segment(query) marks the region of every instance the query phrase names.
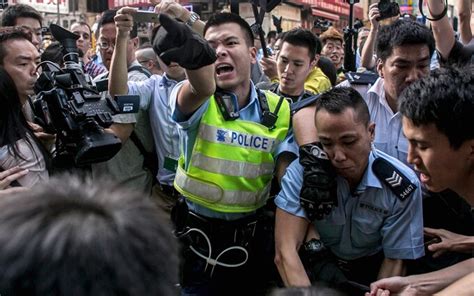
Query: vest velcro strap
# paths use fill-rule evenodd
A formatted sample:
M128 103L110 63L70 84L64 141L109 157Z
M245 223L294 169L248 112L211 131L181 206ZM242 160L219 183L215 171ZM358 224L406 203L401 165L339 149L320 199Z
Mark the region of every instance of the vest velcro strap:
M211 157L198 153L193 155L193 166L212 173L226 175L231 176L248 178L253 179L263 176L272 174L274 170L274 163L269 163L251 164L253 163L235 161L231 160L219 159Z
M199 204L224 212L246 212L253 211L264 205L269 194L271 182L268 183L262 190L255 192L236 190L224 190L211 183L199 180L188 176L182 168L178 167L175 178L175 187L190 200Z
M272 153L275 148L280 142L278 139L253 135L222 128L201 123L200 125L198 138L199 137L209 142L230 145L235 146L241 148L252 149L268 153Z

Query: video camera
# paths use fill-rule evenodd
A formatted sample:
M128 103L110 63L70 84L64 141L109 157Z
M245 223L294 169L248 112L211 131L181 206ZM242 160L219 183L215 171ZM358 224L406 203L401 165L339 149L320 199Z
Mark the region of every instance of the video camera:
M64 65L62 69L56 64L48 61L42 62L42 72L35 85L36 97L31 103L36 123L40 124L47 133L56 134L56 149L53 156L53 166L60 167L82 166L94 163L109 160L121 149L121 141L114 134L105 132L104 128L109 127L113 122L112 115L119 113L136 113L139 105L139 96L117 96L115 101L108 95L103 100L99 90L93 82L90 76L85 74L79 62L79 57L76 42L79 36L52 23L50 29L53 36L62 46Z

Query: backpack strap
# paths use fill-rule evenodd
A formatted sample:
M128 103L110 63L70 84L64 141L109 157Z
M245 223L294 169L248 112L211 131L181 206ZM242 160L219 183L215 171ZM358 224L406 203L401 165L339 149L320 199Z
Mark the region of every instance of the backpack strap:
M128 72L134 71L138 71L142 73L148 77L146 78L150 78L152 75L152 73L147 69L142 66L138 65L131 66L133 67L128 68Z

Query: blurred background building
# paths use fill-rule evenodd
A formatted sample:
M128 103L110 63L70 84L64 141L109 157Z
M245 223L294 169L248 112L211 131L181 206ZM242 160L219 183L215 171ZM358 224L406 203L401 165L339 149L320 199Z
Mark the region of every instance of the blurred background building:
M345 0L283 0L271 13L267 13L263 25L264 32L276 29L273 25L271 14L282 18L282 25L284 31L299 26L311 28L316 24L333 25L342 30L348 23L350 4ZM4 7L18 3L24 3L32 6L42 13L45 19L45 26L51 23L56 23L68 29L72 23L79 21L86 21L92 26L101 12L107 9L114 9L126 6L132 6L147 10L154 10L148 0L0 0L0 10ZM176 0L200 15L204 21L214 12L233 9L238 9L240 15L253 25L254 19L251 5L248 0ZM419 21L423 22L418 7L418 0L394 0L399 4L401 12L417 17ZM367 19L369 5L379 0L362 0L354 5L354 17L363 20ZM457 23L456 17L457 13L454 8L454 0L448 0L448 15L451 19L456 29ZM473 19L470 26L474 25Z

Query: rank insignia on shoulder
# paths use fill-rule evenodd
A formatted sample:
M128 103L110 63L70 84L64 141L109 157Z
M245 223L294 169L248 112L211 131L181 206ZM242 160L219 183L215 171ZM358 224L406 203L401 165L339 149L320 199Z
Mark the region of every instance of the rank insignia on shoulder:
M414 184L393 165L385 159L378 157L380 158L375 159L372 165L372 169L374 173L379 179L381 181L387 185L391 190L399 199L403 201L411 195L418 187Z
M360 85L373 85L378 78L379 77L376 73L369 71L365 71L363 72L346 72L345 75L348 80L351 84Z

